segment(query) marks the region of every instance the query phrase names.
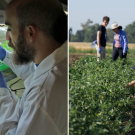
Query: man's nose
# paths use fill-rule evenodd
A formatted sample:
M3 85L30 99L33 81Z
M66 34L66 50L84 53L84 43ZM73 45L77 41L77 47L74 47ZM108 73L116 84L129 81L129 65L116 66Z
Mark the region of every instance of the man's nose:
M6 40L11 41L11 39L9 31L7 31L6 34Z

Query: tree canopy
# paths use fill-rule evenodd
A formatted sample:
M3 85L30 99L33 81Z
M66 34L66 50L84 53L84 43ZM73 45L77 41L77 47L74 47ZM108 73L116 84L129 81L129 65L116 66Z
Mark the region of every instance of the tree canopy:
M71 33L71 29L69 30L69 34L70 40L68 41L75 42L92 42L96 40L97 38L97 33L99 25L98 23L93 24L93 20L92 22L89 18L85 23L81 23L82 30L77 30L76 34ZM125 31L127 35L128 43L135 43L135 21L131 24L127 25L125 29L123 30ZM107 28L107 42L108 42L112 43L114 38L114 32L109 28Z
M85 30L86 30L90 28L90 24L94 22L89 19L83 24L82 22L81 25L84 31Z

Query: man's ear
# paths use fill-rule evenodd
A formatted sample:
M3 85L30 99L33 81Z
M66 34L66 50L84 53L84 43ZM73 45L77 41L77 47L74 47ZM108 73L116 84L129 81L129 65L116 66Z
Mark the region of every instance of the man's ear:
M31 25L30 24L27 28L27 33L29 42L34 42L32 41L36 38L37 32L37 28L35 26Z

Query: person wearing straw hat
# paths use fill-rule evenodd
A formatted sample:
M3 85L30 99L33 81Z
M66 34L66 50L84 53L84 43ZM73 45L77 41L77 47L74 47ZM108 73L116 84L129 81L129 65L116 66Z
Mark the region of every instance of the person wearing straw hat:
M108 25L110 18L108 16L104 16L103 18L103 22L102 25L99 26L97 34L97 43L96 47L97 53L97 60L98 62L100 57L101 60L106 58L106 49L105 51L106 43L106 37L107 33L106 32L106 28L104 28Z
M118 23L113 23L111 27L111 28L115 34L114 36L113 47L112 59L115 61L118 57L119 55L121 59L128 57L127 56L128 46L128 42L126 32L122 30L122 26L118 25Z

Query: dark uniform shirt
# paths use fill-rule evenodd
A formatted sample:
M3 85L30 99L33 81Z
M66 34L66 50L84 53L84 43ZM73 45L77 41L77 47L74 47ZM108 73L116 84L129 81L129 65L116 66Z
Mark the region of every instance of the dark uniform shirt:
M106 28L102 25L100 27L99 25L98 31L99 31L103 32L101 33L100 42L101 46L104 47L106 46L106 34L107 36L106 32Z

